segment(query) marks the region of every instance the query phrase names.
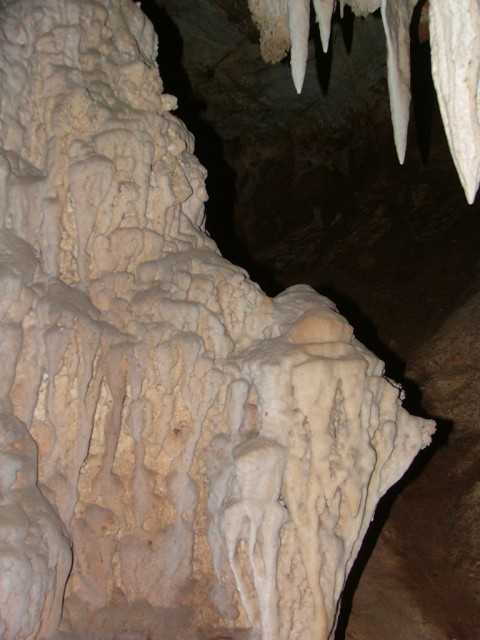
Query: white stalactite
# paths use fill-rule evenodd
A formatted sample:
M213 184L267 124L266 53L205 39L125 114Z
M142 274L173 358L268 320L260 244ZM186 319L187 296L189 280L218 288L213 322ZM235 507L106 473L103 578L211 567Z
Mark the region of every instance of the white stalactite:
M432 73L447 137L454 162L468 202L473 204L480 180L480 0L431 0L429 6L430 38L432 61ZM388 84L395 144L400 165L404 162L406 149L410 102L410 39L409 32L413 9L419 0L338 0L342 19L347 2L356 16L366 16L380 7L387 41ZM298 94L302 90L308 54L309 16L309 0L287 0L288 26L291 45L291 67L293 80ZM324 53L328 50L331 27L331 20L337 0L313 0ZM262 42L262 49L268 50L268 42Z
M270 0L267 4L262 0L248 0L248 6L253 20L259 31L260 37L260 49L262 58L269 63L276 63L281 61L289 51L290 47L290 40L288 30L288 21L287 0Z
M291 68L292 76L297 93L301 93L303 85L308 55L309 15L310 4L309 0L288 0L288 17L289 31L291 43Z
M473 204L480 180L480 86L480 5L478 0L431 0L429 12L430 20L430 36L432 67L432 73L446 134L455 165L469 203Z
M381 14L386 36L387 46L388 85L389 89L391 114L394 133L395 146L400 164L404 163L407 141L410 101L410 42L409 29L413 11L417 0L407 0L407 2L399 2L395 0L382 0L381 7Z
M335 8L336 0L313 0L313 3L317 20L319 24L319 28L323 51L327 53L329 46L332 16Z

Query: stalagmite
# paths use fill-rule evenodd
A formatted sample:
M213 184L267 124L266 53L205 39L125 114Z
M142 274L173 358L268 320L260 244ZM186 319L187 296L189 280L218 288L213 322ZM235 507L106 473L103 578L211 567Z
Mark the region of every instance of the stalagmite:
M418 0L408 0L400 3L396 0L382 0L381 7L382 19L386 36L387 48L388 85L389 89L391 114L394 133L395 146L400 164L404 163L407 142L410 102L410 40L409 29L414 7Z
M309 20L310 14L310 0L288 0L288 21L291 46L291 70L293 80L297 93L301 93L304 80L308 55Z
M329 46L331 26L332 16L335 8L336 0L313 0L313 3L318 24L319 24L319 28L323 51L327 53Z
M429 7L431 57L432 61L432 73L446 134L455 165L469 203L473 203L480 181L480 6L477 0L430 0Z
M265 640L332 639L341 591L381 495L401 476L419 450L429 443L434 423L409 416L401 406L402 392L383 375L383 363L354 339L353 330L329 301L306 286L292 287L272 301L240 269L225 261L204 231L205 171L193 154L193 138L172 112L177 100L164 93L156 62L157 40L151 24L132 0L0 0L0 347L4 372L0 380L0 633L8 640L52 638L58 627L69 637L191 639L248 629Z

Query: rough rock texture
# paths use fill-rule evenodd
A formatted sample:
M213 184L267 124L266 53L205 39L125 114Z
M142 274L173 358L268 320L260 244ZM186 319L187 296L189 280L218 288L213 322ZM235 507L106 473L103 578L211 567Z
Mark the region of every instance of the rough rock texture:
M401 406L401 391L383 376L383 363L363 347L330 302L307 287L292 288L272 301L240 270L224 260L204 230L205 172L193 154L193 138L171 113L176 99L163 93L156 65L156 38L150 23L132 1L4 0L0 4L1 109L0 258L2 353L5 373L2 379L2 523L1 624L8 640L46 637L59 623L65 586L62 630L90 637L196 638L217 627L252 628L265 639L329 637L334 626L338 599L378 500L429 441L433 423L410 417ZM74 565L68 580L71 538Z
M260 32L260 46L262 58L267 62L274 63L280 62L284 58L290 47L290 41L287 16L287 0L274 0L266 4L260 0L248 0L248 6L255 24Z
M12 416L3 414L0 418L0 489L1 493L0 508L0 636L5 639L44 637L57 630L60 620L65 585L71 566L71 551L67 535L54 511L37 486L37 448L24 423Z
M217 476L212 474L210 508L215 517L211 527L211 547L219 550L219 533L224 537L230 562L249 620L259 622L263 639L312 637L328 638L334 626L338 600L376 506L369 496L381 496L402 474L402 459L423 447L424 434L416 428L407 413L398 409L398 389L381 376L383 364L363 349L352 337L351 326L321 305L314 295L306 311L283 336L250 349L244 356L243 369L252 383L250 403L259 413L254 425L241 425L247 433L240 440L235 432L231 440L231 454L223 460ZM276 297L277 306L286 306L285 318L305 304L306 292L294 288ZM279 394L272 402L272 388Z

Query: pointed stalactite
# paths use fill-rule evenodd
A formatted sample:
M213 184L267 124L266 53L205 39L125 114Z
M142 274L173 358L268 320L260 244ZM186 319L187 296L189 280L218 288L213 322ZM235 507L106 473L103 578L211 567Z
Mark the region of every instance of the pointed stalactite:
M477 0L430 0L429 11L432 73L445 130L451 153L469 204L473 203L480 181L480 98L479 94L480 68L480 6Z
M389 87L390 103L395 145L400 164L404 163L407 141L410 101L410 42L409 29L413 11L417 0L407 0L407 2L399 2L395 0L382 0L381 7L382 19L386 36L387 46L388 86Z
M293 80L297 93L301 93L303 85L308 55L309 17L310 4L309 0L288 0L288 17L289 31L291 43L291 70Z
M478 0L431 0L429 4L430 37L432 60L432 73L447 137L456 168L469 203L473 203L480 181L480 88L480 5ZM387 44L388 84L395 145L400 165L405 160L410 104L410 25L414 7L419 0L313 0L314 7L319 27L323 51L328 52L331 28L331 18L338 2L341 19L344 15L345 4L349 4L354 15L365 16L376 11L380 6ZM291 46L291 71L296 90L301 93L305 76L308 53L309 18L310 4L308 0L285 0L283 5L279 1L280 15L288 17L288 27ZM261 4L268 4L268 0L257 0ZM263 47L267 48L268 40L267 36ZM262 54L267 61L271 61L270 57ZM423 13L427 11L426 4Z
M324 53L328 52L330 38L332 17L335 7L336 0L313 0L313 3L317 20L319 26L320 36Z

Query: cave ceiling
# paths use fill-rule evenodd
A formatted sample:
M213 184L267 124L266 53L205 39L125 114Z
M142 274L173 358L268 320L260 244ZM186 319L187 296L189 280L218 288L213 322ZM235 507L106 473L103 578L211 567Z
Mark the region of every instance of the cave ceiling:
M226 257L245 268L271 295L296 282L305 282L331 296L347 315L349 300L375 322L383 341L407 358L408 352L455 304L476 277L479 256L476 241L479 231L478 203L468 206L447 145L432 78L425 2L416 4L411 25L411 109L405 165L399 165L395 148L388 93L385 32L379 10L363 19L346 7L342 20L338 8L333 17L330 47L324 54L318 29L311 17L307 64L302 92L298 95L292 80L289 53L275 64L267 64L261 57L259 33L243 0L151 0L141 5L155 24L159 38L159 65L166 91L178 96L178 114L196 137L196 153L208 171L207 228ZM408 310L421 299L422 305L414 319ZM406 303L399 309L398 296Z
M324 128L349 129L355 116L365 105L377 109L389 108L385 99L386 58L384 32L378 11L370 20L356 18L348 10L342 22L337 15L333 22L332 45L327 54L323 53L317 29L313 29L309 42L308 64L302 94L297 94L291 77L289 56L285 55L279 64L266 64L260 55L259 34L251 19L246 3L227 0L184 2L158 0L158 6L168 17L164 26L167 43L160 42L160 66L166 85L170 83L180 92L186 90L170 74L176 71L162 56L164 44L168 49L167 59L182 55L176 62L188 77L193 94L205 103L202 116L212 122L224 140L235 140L249 129L261 132L296 129L300 120L309 119L321 123Z

